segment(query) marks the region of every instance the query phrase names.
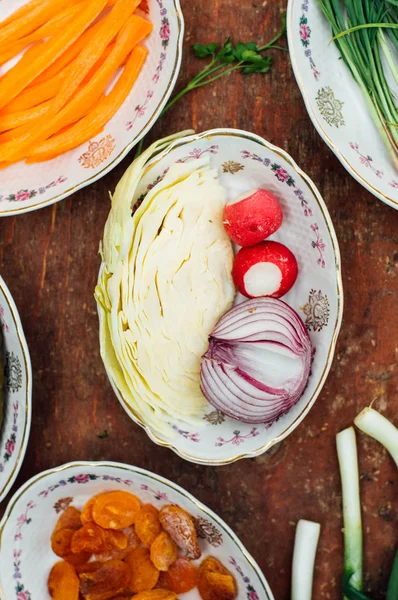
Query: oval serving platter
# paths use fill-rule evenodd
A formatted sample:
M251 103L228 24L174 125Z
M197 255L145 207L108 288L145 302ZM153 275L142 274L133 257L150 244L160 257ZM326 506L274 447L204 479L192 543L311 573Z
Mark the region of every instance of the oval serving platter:
M335 44L331 42L331 29L316 0L288 0L287 28L290 56L295 76L303 97L308 114L319 134L351 175L369 191L388 205L398 209L398 174L368 111L360 89L353 79L347 67L340 58L340 54Z
M239 130L217 129L180 139L156 156L149 165L138 187L134 201L160 180L171 164L196 159L204 155L210 156L210 165L219 170L221 184L225 187L230 200L250 188L265 187L278 197L283 209L284 221L279 231L269 238L285 243L295 254L299 265L299 276L291 291L282 298L297 311L305 323L315 349L311 376L304 394L293 408L270 426L246 424L227 417L209 406L203 417L203 427L192 428L181 422L171 422L175 435L173 439L167 438L149 427L132 409L108 374L115 393L125 410L134 421L144 428L151 439L156 443L170 448L182 457L195 463L217 465L227 464L242 458L258 456L291 433L303 419L313 405L321 390L330 369L342 318L343 298L338 242L325 204L313 183L286 152L270 144L258 136Z
M47 590L47 578L52 565L58 560L51 550L50 538L59 514L71 503L79 509L94 495L109 490L126 490L135 494L145 503L150 503L159 508L166 504L173 503L182 507L194 517L203 557L211 555L221 560L234 575L238 586L238 600L274 600L272 593L259 567L233 532L221 518L183 489L170 481L140 468L119 463L103 462L99 463L75 462L38 474L23 485L11 500L0 525L0 594L3 600L44 600L50 597ZM180 596L189 600L199 599L197 589Z
M4 416L0 431L0 502L4 499L16 478L21 467L25 453L30 431L31 419L32 374L29 353L21 323L16 306L6 285L0 276L0 323L3 342L1 346L2 360L4 367L4 385L3 390Z
M29 212L62 200L79 189L97 180L114 168L150 129L157 119L171 94L178 76L181 63L184 23L179 0L148 0L149 17L154 26L151 34L144 43L150 53L137 81L127 99L115 115L105 126L103 132L91 140L72 150L52 160L31 164L19 163L0 170L0 216ZM0 2L0 21L26 2L26 0L15 0L11 2Z

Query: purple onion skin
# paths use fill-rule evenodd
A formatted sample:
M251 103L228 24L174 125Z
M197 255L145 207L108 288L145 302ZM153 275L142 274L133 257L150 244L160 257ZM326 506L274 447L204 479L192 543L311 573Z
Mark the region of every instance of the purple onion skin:
M249 424L262 424L270 425L278 420L281 416L285 414L299 401L308 385L315 350L312 346L308 333L303 322L297 312L281 300L272 298L256 298L242 303L224 315L217 324L214 331L209 337L209 348L202 358L201 367L201 391L212 406L231 418ZM239 365L233 363L233 346L234 342L246 343L252 345L257 342L245 342L240 338L226 340L215 337L214 333L221 329L226 330L223 322L227 319L231 320L230 313L234 312L234 327L240 314L244 315L247 323L248 317L260 306L262 311L267 305L278 311L279 303L283 304L283 313L288 315L293 321L294 325L287 319L281 317L285 326L289 325L292 329L292 337L297 336L300 340L301 352L295 354L302 359L303 368L299 382L287 379L286 383L288 388L294 383L291 393L283 387L278 390L274 390L257 381L248 373L241 369ZM222 372L226 377L228 368L244 381L248 386L252 386L253 393L242 392L240 398L238 393L230 391L217 376ZM273 332L264 331L264 340L277 344L272 339ZM269 397L258 398L262 393L269 394L271 390L276 392L275 398L270 401ZM253 408L248 409L247 405L252 406L257 405L259 414L255 415L249 413L257 412ZM238 389L237 385L231 380L231 389ZM206 364L206 373L203 371ZM266 300L266 304L260 301ZM228 356L228 362L224 362ZM249 399L255 402L249 403Z

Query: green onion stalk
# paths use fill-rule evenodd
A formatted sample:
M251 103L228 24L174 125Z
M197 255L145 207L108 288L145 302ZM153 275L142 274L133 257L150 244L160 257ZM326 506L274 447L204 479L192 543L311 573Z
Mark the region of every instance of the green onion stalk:
M390 152L394 165L398 170L398 105L397 98L388 82L387 68L394 81L398 83L398 59L395 55L398 51L398 0L317 0L331 26L333 37L344 61L361 91L370 114L384 143Z

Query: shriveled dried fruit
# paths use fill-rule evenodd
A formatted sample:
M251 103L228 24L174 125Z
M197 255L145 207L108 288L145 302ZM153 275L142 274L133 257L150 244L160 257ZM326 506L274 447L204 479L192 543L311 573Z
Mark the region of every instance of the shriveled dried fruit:
M75 567L76 573L79 575L83 573L90 573L95 571L99 569L102 565L102 563L97 561L91 561L82 564Z
M150 549L150 557L154 565L161 571L166 571L169 569L170 565L174 563L178 556L178 549L176 544L167 532L164 531L157 536Z
M122 529L128 527L133 524L141 506L139 499L134 495L124 491L117 491L100 495L96 500L92 509L93 519L100 526L107 529Z
M71 542L76 530L72 529L55 529L51 537L51 547L54 553L58 556L62 558L71 552Z
M95 554L105 551L106 547L106 532L100 527L94 523L87 523L80 529L74 533L71 544L71 549L73 553L84 552L88 552Z
M142 592L134 596L134 600L178 600L177 595L173 592L169 590L159 588L154 590Z
M179 548L186 552L189 557L196 559L201 556L201 551L198 542L194 523L191 516L184 510L178 506L170 505L166 505L161 509L159 514L160 522L165 531L168 533L175 542Z
M153 589L157 583L159 576L159 571L151 561L149 548L139 547L126 556L125 562L130 568L131 573L129 587L132 592L141 592Z
M123 560L134 548L138 546L138 539L134 531L133 527L122 530L105 530L106 542L106 547L104 551L95 555L95 560L102 562L105 562L111 560Z
M179 557L169 568L167 572L161 573L159 584L163 587L176 593L176 594L185 593L195 588L198 582L198 569L191 561L184 557Z
M99 495L95 495L97 496L94 496L90 499L88 501L83 508L83 509L80 516L81 521L83 525L89 522L92 522L93 520L92 510L95 503Z
M152 504L146 504L141 507L135 521L135 529L138 536L143 543L149 548L161 531L161 527L159 517L159 512Z
M79 596L79 579L72 565L63 561L62 561L55 564L51 570L48 581L48 587L51 597L55 600L78 600Z
M207 557L201 564L199 568L198 583L198 590L203 600L234 600L237 595L237 588L235 580L231 573L224 566L219 560L213 557Z
M129 584L130 576L130 570L127 564L121 561L116 560L112 560L102 564L100 568L92 572L84 572L79 575L80 581L80 591L86 600L108 600L119 594L124 593Z
M71 529L76 530L80 528L82 524L81 521L81 514L79 510L72 506L68 506L61 514L58 520L54 529L54 532L58 531L62 529Z

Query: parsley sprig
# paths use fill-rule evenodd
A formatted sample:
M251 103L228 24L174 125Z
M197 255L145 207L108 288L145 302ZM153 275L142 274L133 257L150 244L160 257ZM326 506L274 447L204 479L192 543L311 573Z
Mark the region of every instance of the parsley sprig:
M264 45L259 47L255 42L241 43L234 45L229 37L226 40L222 46L216 43L210 43L206 45L200 44L193 44L193 51L195 56L202 59L207 58L211 58L210 62L196 75L192 79L183 89L172 97L163 110L162 115L182 97L189 92L209 84L235 71L239 71L244 74L257 73L266 73L270 70L272 63L271 57L262 55L265 50L276 49L287 51L285 47L275 44L286 34L286 16L283 15L281 29L271 41Z
M286 15L283 13L281 29L272 40L260 47L254 42L233 44L231 38L227 38L223 45L217 43L201 44L193 44L193 51L196 57L202 59L210 58L210 62L181 90L171 98L162 111L161 116L186 94L194 90L209 84L235 71L245 74L258 73L266 73L270 70L272 63L271 57L262 55L267 50L275 49L287 51L286 47L276 44L286 33ZM135 157L141 155L144 138L138 144Z

